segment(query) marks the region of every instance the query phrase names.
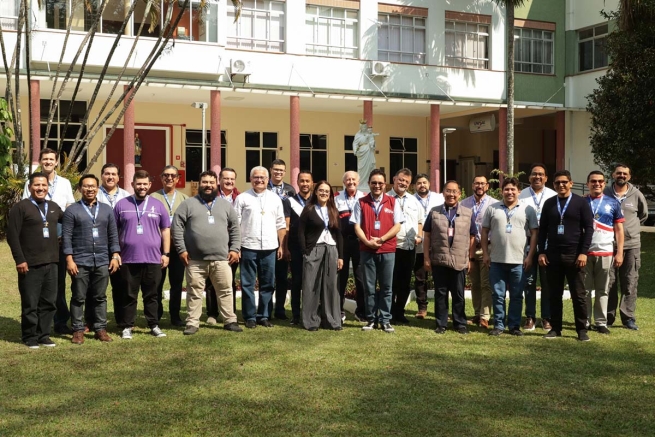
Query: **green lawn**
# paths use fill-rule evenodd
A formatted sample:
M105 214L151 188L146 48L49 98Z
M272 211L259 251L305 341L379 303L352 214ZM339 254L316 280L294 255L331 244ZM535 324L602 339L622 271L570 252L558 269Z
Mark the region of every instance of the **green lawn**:
M196 336L186 337L163 321L162 325L169 337L156 340L144 329L145 321L141 314L133 341L122 341L109 326L116 341L103 345L89 337L82 347L70 344L70 337L55 337L57 348L30 350L20 343L20 307L12 258L5 243L0 248L0 435L106 435L337 436L544 436L653 435L655 394L655 342L653 266L655 259L655 234L644 234L637 333L616 327L608 338L591 332L591 343L576 342L570 301L566 302L564 339L544 341L540 328L520 339L508 335L493 339L478 331L463 337L450 331L443 337L433 333L434 318L397 329L395 334L359 331L360 323L349 321L343 332L320 331L312 333L280 323L272 329L257 328L238 335L204 325Z

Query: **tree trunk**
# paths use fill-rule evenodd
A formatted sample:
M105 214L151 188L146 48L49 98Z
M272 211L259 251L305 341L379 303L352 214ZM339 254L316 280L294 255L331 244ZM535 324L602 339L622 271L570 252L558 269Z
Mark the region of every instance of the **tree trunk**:
M32 98L31 75L31 20L26 20L26 29L25 33L26 37L26 42L25 46L26 52L26 61L25 65L27 77L28 88L28 114L30 126L27 137L28 157L29 173L31 173L31 166L33 161L32 138L32 119L33 109ZM25 10L25 15L29 17L29 2L26 0L22 0L22 6Z
M507 175L514 175L514 16L515 14L513 2L507 2L506 13L507 45L507 66L506 70L507 78Z
M22 175L24 171L24 152L22 128L21 106L20 101L20 67L21 53L22 31L26 20L25 8L21 5L19 12L16 47L15 54L15 69L14 73L16 98L15 100L14 123L15 127L16 155L18 175Z

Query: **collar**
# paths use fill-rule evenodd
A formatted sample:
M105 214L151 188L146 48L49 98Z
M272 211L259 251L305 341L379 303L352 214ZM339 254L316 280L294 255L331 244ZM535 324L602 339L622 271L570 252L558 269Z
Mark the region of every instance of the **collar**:
M479 205L486 200L487 196L486 192L478 201L475 196L474 194L473 196L474 204Z
M232 197L234 192L234 189L228 193L226 193L221 187L220 190L219 188L220 192L224 197Z
M97 198L94 198L91 202L91 203L86 202L84 199L82 199L83 203L90 207L93 207L97 202Z

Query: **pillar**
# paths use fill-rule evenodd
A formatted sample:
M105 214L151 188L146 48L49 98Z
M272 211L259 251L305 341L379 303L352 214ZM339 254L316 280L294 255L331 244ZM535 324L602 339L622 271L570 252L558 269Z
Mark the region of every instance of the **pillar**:
M297 180L300 170L300 133L299 129L300 119L300 107L299 96L290 96L290 162L291 176L290 184L298 191Z
M565 169L565 121L566 111L557 111L556 114L556 171L563 170Z
M373 124L373 101L369 100L365 101L364 100L363 107L364 111L363 112L363 116L366 121L367 121L367 126L372 128Z
M134 130L135 126L134 117L135 112L134 107L134 101L132 101L125 112L123 118L123 167L122 171L123 175L123 188L127 190L129 193L133 193L132 182L135 172L135 157L134 159L135 147L134 143L135 139L135 134ZM125 97L124 105L132 93L131 90ZM125 84L124 89L128 90L129 86Z
M502 172L506 173L508 169L507 166L507 108L499 108L499 118L498 123L499 131L498 135L499 155L499 168Z
M31 112L30 127L31 167L31 171L34 171L39 164L40 142L40 81L36 80L31 80L30 83L31 98L32 114Z
M210 109L211 119L210 123L211 135L210 149L211 153L210 164L210 169L216 173L217 175L220 174L221 168L223 164L221 160L221 92L218 90L212 90L210 93Z
M440 172L440 129L440 104L431 104L430 107L430 173L430 183L432 191L441 192L440 185L441 181Z

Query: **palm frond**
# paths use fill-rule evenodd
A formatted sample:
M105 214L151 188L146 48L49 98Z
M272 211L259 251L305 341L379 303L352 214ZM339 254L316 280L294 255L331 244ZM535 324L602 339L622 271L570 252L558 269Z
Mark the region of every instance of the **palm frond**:
M242 11L243 5L242 0L232 0L232 1L234 8L235 19L234 20L235 24L239 19Z

